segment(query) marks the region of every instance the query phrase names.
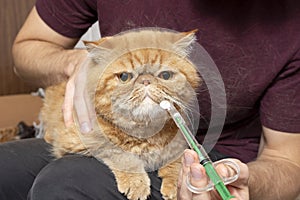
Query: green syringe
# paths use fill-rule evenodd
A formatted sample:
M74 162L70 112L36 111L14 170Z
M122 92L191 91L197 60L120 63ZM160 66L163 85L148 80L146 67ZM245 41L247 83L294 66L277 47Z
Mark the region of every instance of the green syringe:
M191 149L192 149L198 154L200 162L204 167L208 176L213 184L215 188L223 200L228 200L235 197L230 194L222 179L218 174L215 169L211 160L202 145L199 144L190 130L187 126L185 121L183 118L174 106L174 105L169 102L170 101L163 100L160 104L160 105L163 109L167 110L173 119L180 130Z

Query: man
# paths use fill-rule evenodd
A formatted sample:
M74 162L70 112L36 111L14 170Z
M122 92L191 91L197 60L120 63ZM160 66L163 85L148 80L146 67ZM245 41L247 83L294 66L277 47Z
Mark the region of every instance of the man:
M231 186L236 191L235 195L239 199L246 199L249 187L250 199L294 199L300 191L300 169L300 93L299 89L300 77L299 47L300 19L300 4L293 1L276 2L266 1L180 1L176 0L170 1L117 1L56 1L38 0L36 6L32 11L16 39L13 50L15 61L16 71L23 79L36 84L46 86L69 78L64 109L65 120L67 127L72 123L71 110L73 103L75 73L86 57L86 51L72 49L78 39L95 20L99 20L102 36L111 35L131 28L155 26L184 31L199 28L198 38L201 44L213 58L220 71L225 85L227 96L227 116L224 128L219 140L215 147L219 159L225 156L237 158L247 164L247 167L240 163L243 172L241 178ZM97 174L95 164L87 165L82 164L91 162L78 157L74 158L67 157L59 162L50 162L37 176L29 194L31 199L40 198L46 199L45 194L50 192L53 200L55 195L51 192L60 185L45 186L55 180L50 174L59 174L63 180L67 180L67 176L59 171L64 167L78 162L84 167L90 167L90 173ZM190 171L192 175L191 182L196 185L206 183L202 167L196 164L197 159L192 152L186 152L183 168L179 181L179 197L183 199L214 199L213 193L206 193L198 195L190 193L185 186L186 175ZM89 122L82 116L82 131L87 133L90 129ZM205 109L201 114L209 121L210 111ZM204 100L199 107L211 107ZM199 132L206 130L205 123L200 125ZM151 177L153 187L157 186L157 179ZM81 167L68 171L73 175ZM152 195L155 197L158 190L153 189ZM55 196L70 195L75 194L65 193ZM204 139L200 132L197 139ZM92 193L81 191L85 196ZM79 184L81 189L85 186ZM260 150L258 155L258 145Z

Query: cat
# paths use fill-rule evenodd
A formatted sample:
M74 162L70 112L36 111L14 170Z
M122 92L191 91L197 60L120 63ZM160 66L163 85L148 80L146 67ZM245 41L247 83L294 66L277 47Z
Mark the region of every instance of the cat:
M0 129L0 143L2 143L12 141L29 138L33 138L36 137L36 131L34 126L28 126L25 122L21 121L22 122L19 122L17 126L14 126Z
M150 194L150 180L146 171L158 170L158 174L162 179L161 193L164 199L177 199L177 181L181 165L181 156L187 145L181 134L178 134L178 128L166 111L159 107L159 103L163 100L167 100L173 103L182 112L188 109L192 98L195 98L195 91L199 86L201 82L200 76L195 67L188 59L189 54L196 39L195 31L185 32L175 32L162 29L148 28L125 32L114 36L102 38L98 41L85 43L89 52L89 59L86 88L89 97L95 109L95 126L91 133L81 134L75 124L69 128L65 128L61 106L63 105L66 82L47 88L43 107L41 113L45 131L45 140L53 146L53 153L58 159L68 153L73 153L96 157L100 161L104 162L112 171L116 179L118 190L132 200L145 200Z
M17 127L10 127L8 128L4 128L0 129L0 143L4 143L5 142L17 140L18 131Z

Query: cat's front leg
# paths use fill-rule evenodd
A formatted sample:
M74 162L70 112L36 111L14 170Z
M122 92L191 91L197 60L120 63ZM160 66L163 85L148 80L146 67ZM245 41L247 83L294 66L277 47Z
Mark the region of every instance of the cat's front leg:
M162 195L165 200L176 200L177 198L177 185L179 174L179 173L181 166L181 158L178 159L166 165L159 169L158 174L162 179L161 192Z
M147 198L150 194L150 180L147 173L145 171L144 173L138 172L137 173L124 171L116 170L112 170L115 176L117 182L118 190L122 193L126 195L129 200L146 200Z

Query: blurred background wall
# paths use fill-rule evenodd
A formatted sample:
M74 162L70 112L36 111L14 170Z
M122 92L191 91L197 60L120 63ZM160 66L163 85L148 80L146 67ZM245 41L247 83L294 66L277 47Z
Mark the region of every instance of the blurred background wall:
M14 39L26 18L34 4L36 0L0 0L0 96L5 95L25 93L34 92L36 88L25 83L16 76L13 71L13 61L11 52Z
M18 123L22 121L29 125L39 121L38 117L40 109L42 105L42 100L40 97L31 95L32 92L36 92L38 88L22 81L19 77L15 75L13 68L14 65L11 50L12 52L12 45L16 36L33 6L34 6L36 0L0 0L0 139L8 132L4 130L11 130L11 128L15 128ZM96 22L83 37L84 40L97 40L100 38L100 34L98 25ZM75 48L84 48L83 44L80 40Z

